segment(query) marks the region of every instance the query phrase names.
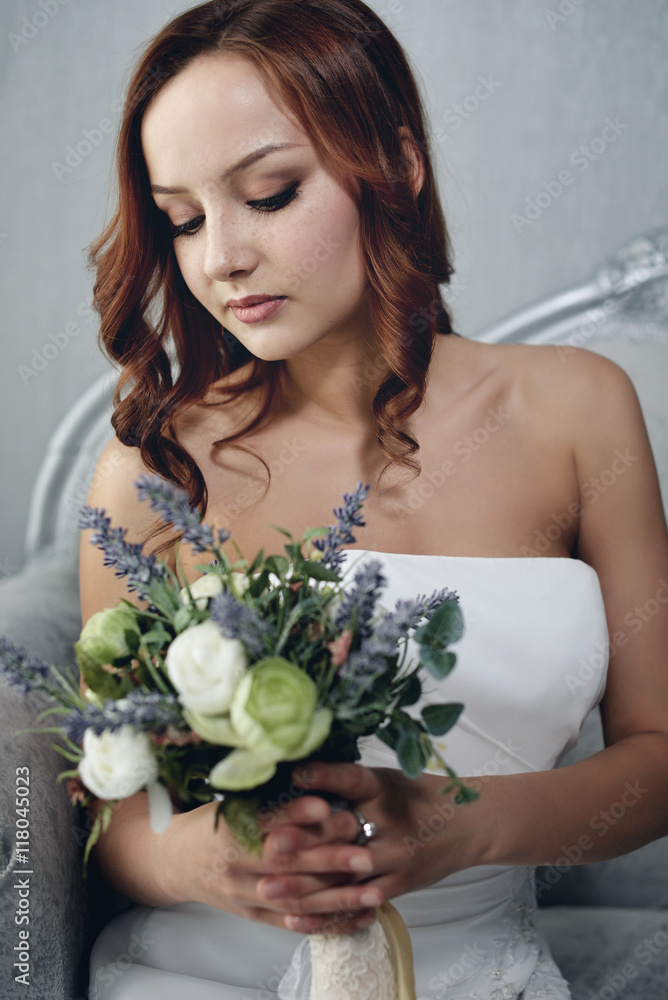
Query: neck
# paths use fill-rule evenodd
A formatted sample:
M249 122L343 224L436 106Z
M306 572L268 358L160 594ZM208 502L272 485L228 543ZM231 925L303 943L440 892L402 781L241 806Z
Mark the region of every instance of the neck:
M388 371L387 366L381 357L376 336L372 333L348 335L341 330L337 335L325 338L301 354L284 362L282 369L283 400L286 407L302 419L344 431L370 431L374 426L372 404L378 386Z

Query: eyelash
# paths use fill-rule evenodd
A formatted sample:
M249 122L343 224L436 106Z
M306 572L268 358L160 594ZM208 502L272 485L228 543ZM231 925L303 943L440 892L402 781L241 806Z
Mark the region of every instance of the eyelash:
M299 182L295 182L288 187L274 195L264 199L249 201L245 204L255 211L269 213L278 211L286 207L296 199L299 193ZM171 227L171 238L175 239L181 236L190 237L197 235L205 216L198 216L180 225ZM197 224L197 228L191 231L187 227L194 225Z

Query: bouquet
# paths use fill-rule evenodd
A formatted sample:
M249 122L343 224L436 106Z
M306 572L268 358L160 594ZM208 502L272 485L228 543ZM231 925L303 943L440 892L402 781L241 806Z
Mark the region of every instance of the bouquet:
M162 833L171 821L173 803L183 810L217 799L216 825L222 815L243 849L262 853L258 814L288 788L294 763L306 760L357 761L359 738L374 734L394 750L404 774L415 779L432 760L438 761L450 779L443 792L456 789L455 802L463 803L476 797L441 757L431 737L444 735L457 722L462 704L431 704L416 719L405 710L421 698L424 672L440 681L454 668L456 655L447 647L462 636L463 626L457 595L445 589L384 609L378 602L385 582L380 561L372 559L352 574L342 572L342 547L355 541L353 528L365 525L360 513L370 488L360 485L335 512L337 525L307 531L299 542L283 529L285 555L258 553L250 563L232 543L239 558L231 562L223 548L231 533L207 525L189 505L186 493L157 477L142 476L136 484L139 496L196 551L210 557L193 583L188 583L176 557L177 572L125 539L126 529L113 527L104 511L85 506L80 521L117 575L124 578L143 606L125 600L89 618L74 648L87 690L84 697L66 675L0 638L0 672L21 689L45 692L56 704L39 716L62 715L58 725L34 730L58 733L63 744L54 746L74 767L61 773L73 803L87 805L95 798L107 800L91 828L84 854L84 873L92 846L110 823L114 803L146 789L152 829ZM385 903L373 927L349 935L364 952L376 984L386 975L388 998L414 996L409 936L395 908ZM310 973L319 1000L325 1000L322 983L337 966L337 937L311 934ZM310 981L298 959L284 980L282 995L308 996ZM407 662L407 641L411 635L420 646L420 662ZM344 1000L333 983L331 996ZM366 995L357 983L356 1000Z

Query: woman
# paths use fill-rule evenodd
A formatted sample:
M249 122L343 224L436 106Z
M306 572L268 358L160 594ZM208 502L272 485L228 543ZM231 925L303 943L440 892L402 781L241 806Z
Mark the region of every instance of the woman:
M176 18L151 42L130 83L119 141L119 209L93 250L104 346L123 367L114 420L117 435L101 458L114 477L96 477L89 501L171 560L174 548L135 499L133 483L142 471L156 471L185 487L211 523L227 526L244 555L276 550L275 523L294 533L332 521L331 509L358 480L373 484L357 546L381 556L389 582L384 604L444 585L459 590L468 626L446 694L467 706L447 745L447 760L464 776L478 776L479 800L455 810L435 772L409 782L377 740L368 740L360 765L318 765L302 778L312 792L329 790L347 799L377 830L364 845L353 809L335 813L318 794L294 799L267 832L262 860L237 851L225 827L213 828L214 803L175 816L165 835L150 832L145 792L121 803L94 854L108 881L140 905L110 923L97 941L91 961L91 985L98 1000L272 996L302 932L349 933L373 920L373 906L392 898L411 930L418 998L569 997L568 988L533 926L532 865L560 863L568 846L589 838L583 862L613 858L668 832L665 814L668 688L662 658L668 639L665 613L632 633L624 615L653 596L668 573L668 540L652 456L634 390L618 366L584 350L562 360L554 347L483 345L454 334L438 288L452 275L446 231L437 199L420 99L399 44L360 0L213 0ZM83 618L128 594L84 537L81 560ZM593 758L557 771L551 769L600 699L607 747ZM630 786L641 789L632 809L603 835L592 836L592 821ZM581 487L611 467L619 450L632 459L606 493L585 501ZM589 669L570 687L566 678L608 641L613 651L607 675ZM550 524L550 549L533 559L532 540ZM190 579L199 557L181 551ZM166 346L170 335L176 359L173 381Z

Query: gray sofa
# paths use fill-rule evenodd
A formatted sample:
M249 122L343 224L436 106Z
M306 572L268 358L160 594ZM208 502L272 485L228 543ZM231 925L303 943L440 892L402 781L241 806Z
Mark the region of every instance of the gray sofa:
M0 997L4 1000L87 1000L87 961L92 941L110 916L131 903L108 889L92 866L87 883L81 878L82 852L87 833L87 814L74 809L56 775L69 765L51 749L51 736L12 733L31 724L46 702L36 695L20 696L0 682L0 731L2 738L0 841L1 862L0 917L2 923ZM668 837L616 860L591 865L578 863L538 870L539 922L577 1000L666 1000L668 996ZM668 232L658 232L636 239L603 265L593 279L524 310L485 333L481 339L491 342L523 341L587 347L612 357L630 373L639 392L661 476L664 498L668 498L668 404L665 391L668 368ZM79 632L76 513L86 498L97 457L111 434L109 423L112 379L107 376L92 387L55 433L34 491L26 540L27 564L21 573L0 583L0 632L43 658L74 671L72 645ZM15 793L17 769L28 767L30 776L29 864L20 865L15 847ZM596 710L586 721L578 746L560 763L564 764L590 755L602 747L600 718ZM15 981L19 929L29 929L30 986ZM30 923L16 924L17 909L22 913L28 898Z

